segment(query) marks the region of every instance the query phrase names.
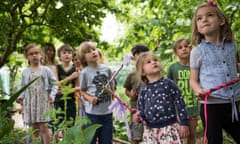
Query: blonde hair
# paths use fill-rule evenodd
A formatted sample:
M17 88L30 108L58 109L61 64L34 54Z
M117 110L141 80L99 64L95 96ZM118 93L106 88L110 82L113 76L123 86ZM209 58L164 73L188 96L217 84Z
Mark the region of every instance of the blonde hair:
M84 67L88 66L87 62L85 58L85 54L90 50L92 49L96 49L96 47L92 42L86 41L84 42L82 42L78 48L77 54L79 59L82 66Z
M139 82L143 83L147 83L148 81L147 77L143 75L143 66L145 61L148 56L152 56L157 59L158 59L158 60L160 63L160 72L159 74L162 78L163 74L163 68L164 68L158 57L152 52L144 52L142 53L141 53L136 62L137 80L138 78Z
M197 7L197 8L194 14L192 21L192 41L193 45L195 45L199 44L204 37L205 36L199 33L197 28L197 24L196 19L197 21L197 15L196 15L199 9L205 7L209 7L215 11L217 16L218 16L219 19L223 19L225 20L225 24L220 27L220 36L219 38L221 41L224 36L229 42L232 42L234 38L233 36L233 32L232 31L229 23L226 17L222 11L216 6L213 6L208 3L204 3Z
M97 48L98 54L98 60L99 64L104 64L104 57L102 52L101 49Z

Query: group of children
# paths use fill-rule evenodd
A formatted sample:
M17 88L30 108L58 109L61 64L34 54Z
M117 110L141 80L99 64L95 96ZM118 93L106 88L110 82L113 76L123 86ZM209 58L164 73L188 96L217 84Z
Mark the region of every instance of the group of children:
M211 93L208 100L204 102L204 97L209 89L233 79L237 77L237 70L236 45L233 38L233 34L227 19L218 7L213 3L204 3L197 8L194 14L192 28L193 28L192 39L192 43L196 46L192 49L190 42L186 39L179 39L174 46L174 53L178 58L178 62L171 64L168 69L167 76L163 76L163 66L158 58L146 45L140 44L135 45L132 49L133 59L136 63L136 70L128 75L124 85L126 90L126 94L130 99L131 106L137 109L131 116L131 122L130 124L132 137L131 144L143 143L150 144L164 143L178 144L183 143L183 138L187 138L187 143L192 144L196 143L196 130L199 114L207 132L206 134L209 144L223 143L222 133L222 129L226 130L238 144L240 141L240 128L239 115L237 115L236 102L240 100L240 94L239 83ZM32 85L18 98L18 102L24 104L24 122L32 126L33 130L41 130L44 144L48 144L50 140L49 132L45 124L51 121L49 117L44 116L44 113L51 108L53 104L57 108L64 110L64 104L62 100L62 94L60 84L71 84L73 89L82 97L85 109L86 116L91 120L92 124L98 123L103 125L96 132L91 144L95 144L97 140L99 144L111 144L113 124L112 113L108 108L112 101L111 92L115 91L114 81L109 82L112 76L111 69L103 62L99 62L99 51L92 42L87 41L80 44L77 54L81 64L81 70L71 63L73 56L73 50L70 45L65 45L59 48L57 52L61 63L57 65L54 59L44 59L44 65L41 64L42 54L38 46L31 44L26 47L24 53L29 63L29 67L24 70L22 76L22 86L37 77L40 78ZM67 100L66 119L74 121L76 114L76 98L73 92ZM56 51L47 49L44 54L52 54ZM59 120L63 120L64 115L58 115ZM199 105L196 99L200 100L200 113L198 112ZM203 109L206 104L207 110ZM39 136L36 131L35 136ZM74 125L71 122L69 126Z

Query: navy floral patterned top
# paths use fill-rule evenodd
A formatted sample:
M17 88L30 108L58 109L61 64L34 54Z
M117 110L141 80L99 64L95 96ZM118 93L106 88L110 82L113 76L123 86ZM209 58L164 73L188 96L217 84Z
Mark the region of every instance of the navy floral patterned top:
M141 116L148 126L152 128L159 128L167 126L177 122L177 114L179 117L180 121L180 125L188 125L188 116L186 106L184 102L183 98L179 89L175 83L172 80L164 78L159 79L159 80L152 83L147 83L140 93L139 97L138 98L138 103L137 107L140 112Z

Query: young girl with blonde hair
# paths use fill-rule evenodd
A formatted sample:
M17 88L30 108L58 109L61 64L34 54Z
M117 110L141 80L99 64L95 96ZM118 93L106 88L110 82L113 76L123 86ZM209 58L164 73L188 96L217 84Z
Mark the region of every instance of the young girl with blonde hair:
M187 137L189 134L187 109L180 91L177 85L169 79L164 78L162 75L163 67L161 63L155 55L151 52L145 52L140 55L138 59L136 64L137 76L140 81L145 85L141 90L138 97L137 106L138 111L133 116L133 120L136 122L141 119L144 123L143 142L145 144L151 144L164 143L178 144L183 143L182 138ZM177 114L179 117L179 121L178 123Z
M25 86L28 83L34 79L38 77L40 77L23 92L17 100L17 102L23 104L23 115L24 123L31 126L34 132L33 136L38 137L40 132L41 132L43 139L43 143L45 144L49 144L51 139L50 132L46 124L50 121L50 116L45 114L53 107L52 104L54 103L55 95L57 92L57 86L53 83L57 82L56 78L53 73L48 67L41 65L42 53L40 49L37 45L33 44L28 44L30 45L27 45L24 51L25 56L29 63L29 67L23 70L22 75L21 87Z

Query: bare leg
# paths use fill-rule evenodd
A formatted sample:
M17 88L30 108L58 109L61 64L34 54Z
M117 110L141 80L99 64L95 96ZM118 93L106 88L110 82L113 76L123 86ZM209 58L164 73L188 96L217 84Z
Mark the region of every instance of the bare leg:
M189 129L190 133L187 140L187 144L195 144L196 142L196 128L198 124L198 118L196 117L191 117L189 120Z
M45 124L47 123L39 123L40 129L42 133L43 141L44 144L50 144L51 138L51 134L47 126Z
M39 137L39 128L40 130L39 125L38 123L34 123L33 125L32 123L32 129L34 133L33 134L33 138L35 138Z

